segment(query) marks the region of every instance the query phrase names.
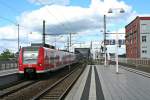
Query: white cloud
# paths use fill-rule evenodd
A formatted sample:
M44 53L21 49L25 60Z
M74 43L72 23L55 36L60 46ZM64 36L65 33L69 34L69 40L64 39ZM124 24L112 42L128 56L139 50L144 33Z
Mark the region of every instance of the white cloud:
M19 22L25 26L26 26L30 27L32 31L36 31L41 32L42 30L42 20L46 20L46 23L47 33L55 33L60 34L58 33L75 32L79 32L84 31L97 29L101 27L102 29L103 27L103 15L106 9L107 11L110 5L110 7L113 7L115 5L120 5L121 6L128 11L130 11L131 7L129 7L123 2L117 2L116 0L112 0L109 4L107 0L104 2L96 0L93 0L92 4L91 4L90 8L75 7L69 6L57 6L59 5L46 6L34 11L30 12L23 13L20 18ZM109 19L111 19L109 16L108 19L111 22ZM114 3L114 4L112 3L113 1ZM108 24L109 26L109 23Z
M0 32L1 36L0 34L0 39L15 39L17 35L17 27L16 27L12 25L10 26L0 27Z
M126 4L125 3L124 1L112 0L106 0L102 1L98 0L91 0L92 3L91 3L90 7L94 9L92 10L95 10L96 13L99 13L103 15L104 14L109 15L108 12L111 7L112 11L113 9L114 15L119 15L119 13L118 13L121 8L123 8L125 11L125 13L131 13L132 9L132 7Z
M77 32L79 36L72 39L82 41L88 44L89 44L89 41L94 40L98 41L103 38L103 34L100 35L100 30L103 29L103 16L108 10L110 8L116 9L116 7L125 9L125 14L121 15L118 13L111 14L107 14L107 27L114 27L114 23L116 19L120 21L121 22L129 18L127 17L130 16L132 12L132 7L128 5L124 2L123 1L111 0L99 1L101 0L91 0L91 3L88 8L84 8L77 6L63 6L69 4L69 0L38 0L39 1L46 6L41 7L40 9L34 10L30 12L23 12L17 19L21 26L24 26L24 30L20 31L20 36L22 45L25 45L25 43L34 42L41 42L42 36L41 38L42 30L42 21L45 20L46 22L46 33L61 34L65 34L71 32ZM0 29L0 33L2 37L4 37L3 35L8 38L6 34L10 33L9 37L11 38L15 38L17 37L16 33L17 31L16 27L8 26L10 27L1 27ZM57 40L57 41L62 42L66 42L67 38L67 36L63 36L65 37ZM48 43L55 41L54 38L51 37L46 39ZM38 4L37 0L29 0L29 1L33 3ZM124 16L123 20L122 21L122 16ZM56 4L54 5L49 5L51 4ZM34 34L29 34L31 32ZM57 5L60 4L62 5Z
M46 20L46 27L48 32L51 33L57 33L57 34L61 33L72 32L76 32L91 28L92 29L97 27L96 22L97 24L97 19L92 18L95 17L91 14L89 9L88 8L74 7L70 7L54 5L52 6L46 6L38 10L31 12L27 12L23 14L22 15L19 22L21 22L22 25L27 26L36 31L38 31L42 30L42 21L45 20ZM82 25L81 23L82 21Z
M50 5L54 4L63 5L69 5L70 1L71 0L27 0L31 3L35 3L33 4L42 5L40 4L45 5Z

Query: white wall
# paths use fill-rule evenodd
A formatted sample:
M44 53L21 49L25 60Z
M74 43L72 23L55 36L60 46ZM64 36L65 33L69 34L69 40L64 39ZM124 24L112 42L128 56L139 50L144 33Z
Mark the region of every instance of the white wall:
M140 45L141 48L141 52L140 50L141 54L141 58L150 58L150 20L140 20L140 41L141 47ZM146 36L146 42L142 42L142 36ZM146 50L147 52L148 53L143 53L142 50Z

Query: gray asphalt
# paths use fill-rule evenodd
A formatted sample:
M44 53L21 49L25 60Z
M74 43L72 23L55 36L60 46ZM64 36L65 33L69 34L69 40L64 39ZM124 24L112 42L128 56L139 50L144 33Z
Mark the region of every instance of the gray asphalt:
M19 74L10 74L12 75L1 76L0 79L0 86L7 85L5 84L10 84L11 83L19 80L18 75Z

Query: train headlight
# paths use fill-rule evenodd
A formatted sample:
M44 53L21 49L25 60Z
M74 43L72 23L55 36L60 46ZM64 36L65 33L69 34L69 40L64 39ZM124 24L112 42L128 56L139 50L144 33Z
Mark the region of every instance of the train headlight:
M42 64L39 64L39 66L42 66Z

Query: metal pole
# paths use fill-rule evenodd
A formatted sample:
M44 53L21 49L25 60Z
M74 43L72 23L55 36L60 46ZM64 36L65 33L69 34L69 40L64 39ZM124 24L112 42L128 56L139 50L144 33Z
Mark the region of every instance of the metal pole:
M90 60L92 60L91 64L93 62L92 55L92 50L93 52L92 48L93 44L91 40L90 51Z
M20 43L19 45L20 38L19 40L19 24L17 25L18 27L18 53L20 49L19 47Z
M69 37L67 37L67 51L69 51Z
M45 44L45 20L43 20L43 34L42 43L44 47Z
M104 51L105 59L104 66L106 66L106 47L105 43L106 39L106 15L104 15Z
M71 52L71 34L70 32L70 36L69 47L69 52ZM69 71L70 73L70 69L71 67L69 63L69 65ZM71 63L71 58L70 61ZM69 55L70 55L70 54L69 53Z
M55 49L56 47L56 34L55 36Z
M116 38L116 73L120 72L119 71L118 66L118 33L117 31Z
M71 51L71 32L70 34L70 40L69 47L69 51Z

